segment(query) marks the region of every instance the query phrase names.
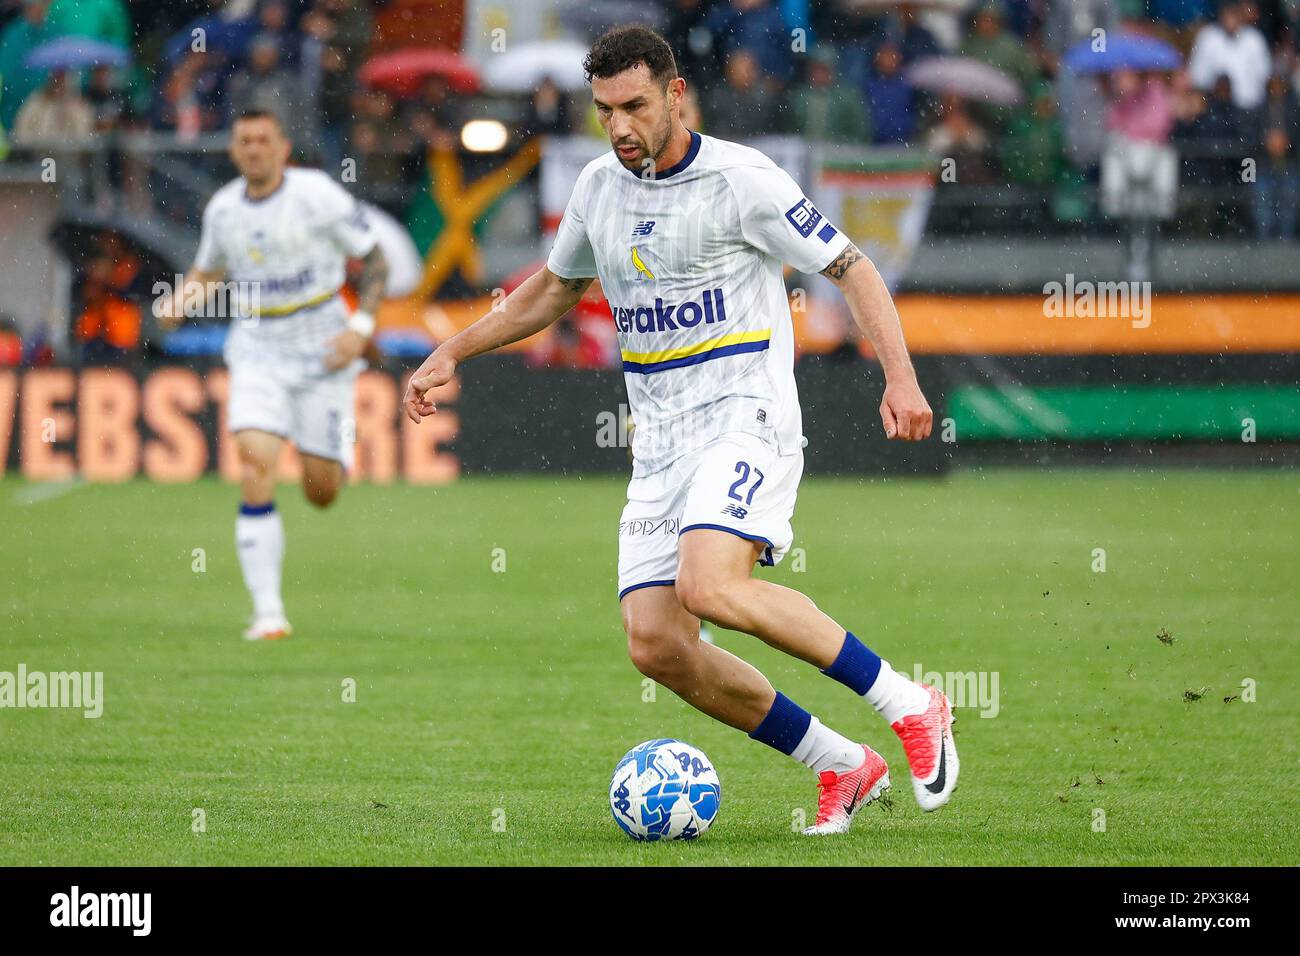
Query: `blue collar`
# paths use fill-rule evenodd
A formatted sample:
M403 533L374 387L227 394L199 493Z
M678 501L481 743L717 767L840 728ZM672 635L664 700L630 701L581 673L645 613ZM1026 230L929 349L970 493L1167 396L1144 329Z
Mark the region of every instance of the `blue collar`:
M629 170L627 171L636 177L656 181L663 180L683 171L690 166L698 154L702 141L699 132L690 131L691 142L685 155L680 161L667 169L662 171L656 171L652 176L644 177L639 173Z

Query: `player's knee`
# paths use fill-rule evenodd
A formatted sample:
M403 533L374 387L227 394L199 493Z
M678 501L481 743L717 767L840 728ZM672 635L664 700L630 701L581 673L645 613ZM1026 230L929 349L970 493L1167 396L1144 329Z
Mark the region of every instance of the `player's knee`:
M726 626L731 617L732 589L723 576L706 573L679 573L675 587L678 599L684 608L696 617Z
M685 643L660 631L641 627L629 627L627 632L629 656L637 670L645 676L667 686L672 686L675 677L687 667Z

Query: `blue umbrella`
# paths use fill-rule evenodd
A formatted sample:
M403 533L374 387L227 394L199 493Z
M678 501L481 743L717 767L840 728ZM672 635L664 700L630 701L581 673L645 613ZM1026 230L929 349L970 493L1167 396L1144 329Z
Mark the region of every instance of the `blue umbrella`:
M203 48L208 52L229 55L237 54L247 46L256 32L258 25L256 20L246 19L227 22L214 15L198 18L167 39L163 48L163 58L171 64L194 50L197 39L202 38Z
M24 59L23 64L27 69L53 71L82 69L97 66L121 67L130 63L130 57L126 50L114 45L89 38L76 36L65 36L37 46Z
M1108 73L1123 69L1143 71L1161 71L1178 69L1182 63L1181 56L1172 46L1157 38L1131 33L1121 33L1106 36L1102 48L1098 50L1093 49L1095 41L1091 39L1080 42L1067 51L1064 58L1065 65L1075 72L1082 74Z

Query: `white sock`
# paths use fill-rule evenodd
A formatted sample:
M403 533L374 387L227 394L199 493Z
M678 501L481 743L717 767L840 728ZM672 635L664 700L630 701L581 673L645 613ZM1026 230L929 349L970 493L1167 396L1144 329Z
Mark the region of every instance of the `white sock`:
M245 583L253 599L254 611L257 618L283 616L284 611L281 596L281 571L284 548L284 534L280 515L272 503L270 512L248 515L242 508L236 523L236 544Z
M906 716L923 712L929 705L929 695L922 687L903 674L894 670L888 661L882 660L878 676L864 697L891 725Z
M826 770L842 773L856 769L863 763L864 757L863 747L823 725L817 718L813 716L808 730L791 755L818 774Z

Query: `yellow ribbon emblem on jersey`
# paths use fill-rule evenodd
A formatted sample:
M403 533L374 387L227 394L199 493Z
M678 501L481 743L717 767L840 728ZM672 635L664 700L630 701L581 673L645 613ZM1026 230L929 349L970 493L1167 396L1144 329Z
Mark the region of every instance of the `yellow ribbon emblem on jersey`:
M632 263L639 273L643 274L647 279L654 279L655 277L646 266L640 258L638 247L631 247L631 257Z

